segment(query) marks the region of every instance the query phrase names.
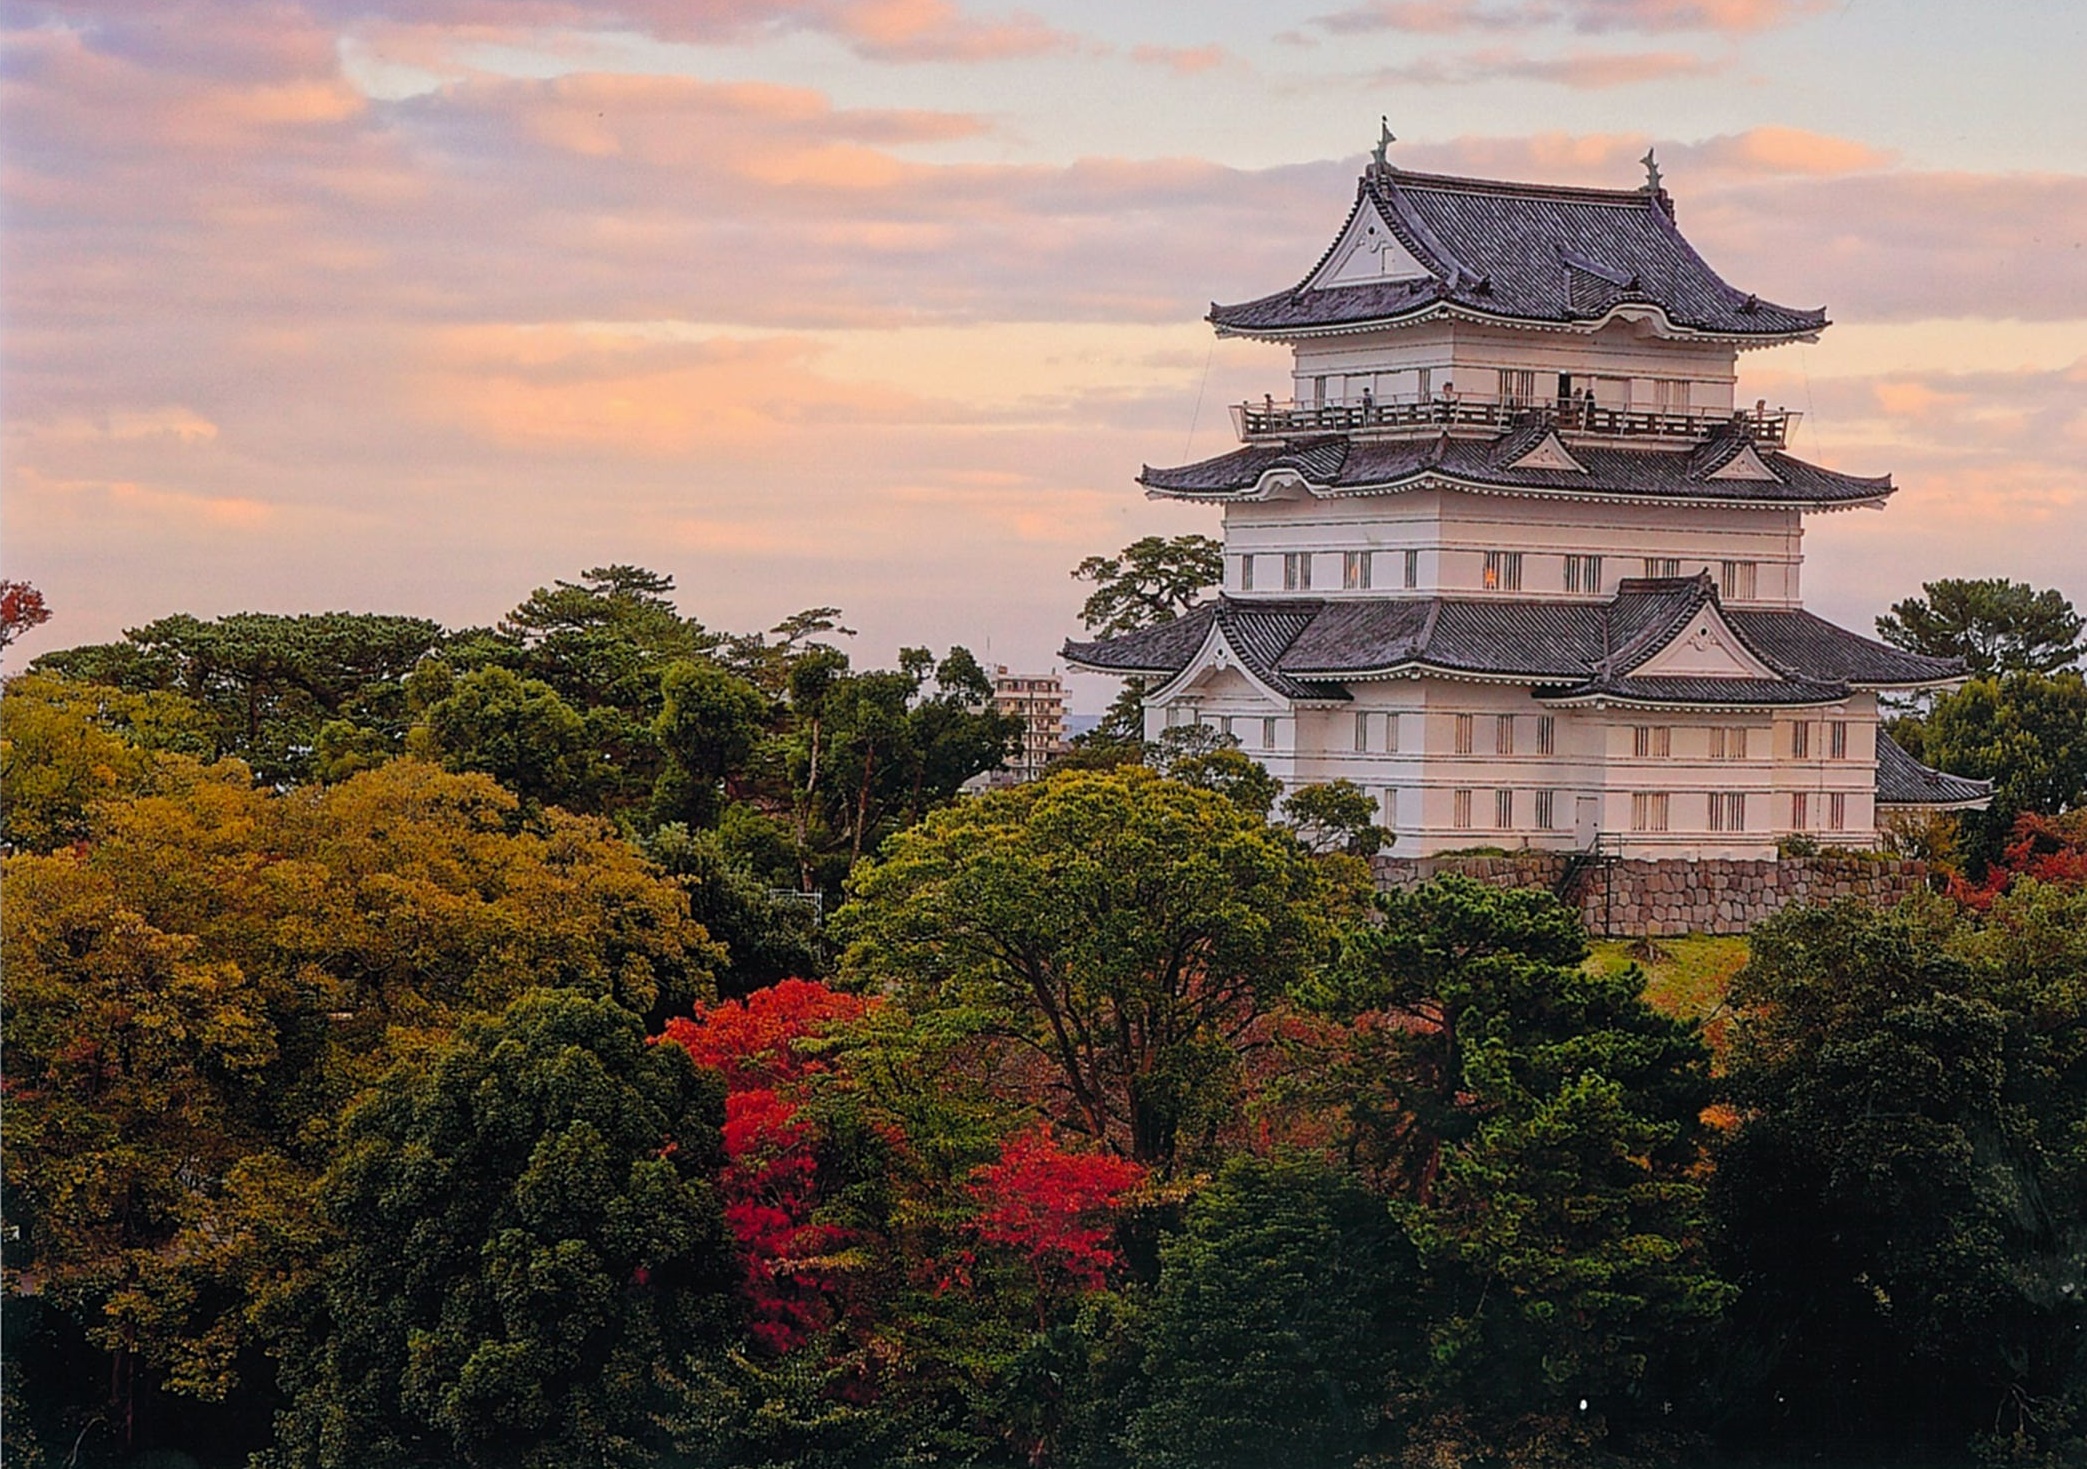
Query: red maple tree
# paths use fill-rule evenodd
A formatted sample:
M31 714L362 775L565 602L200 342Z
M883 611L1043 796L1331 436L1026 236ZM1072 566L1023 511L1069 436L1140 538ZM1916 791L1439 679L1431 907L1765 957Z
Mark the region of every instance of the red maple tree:
M2087 807L2057 817L2023 812L2017 819L2001 859L1990 866L1983 884L1972 885L1959 876L1952 878L1949 895L1983 912L2021 877L2068 888L2087 885Z
M41 592L28 582L16 580L0 580L0 650L10 645L22 634L48 621L51 613Z
M817 1221L820 1130L790 1091L827 1064L803 1050L801 1043L865 1012L869 1002L816 983L791 978L740 1000L699 1008L693 1017L671 1020L659 1040L682 1046L699 1065L717 1070L728 1085L723 1140L726 1162L719 1180L726 1221L739 1247L750 1338L767 1352L786 1353L831 1323L842 1282L832 1257L848 1243L845 1231Z
M1134 1162L1105 1154L1065 1152L1044 1125L1004 1140L1000 1160L974 1169L968 1190L980 1210L970 1226L983 1243L1011 1250L1029 1263L1036 1281L1040 1319L1047 1299L1063 1290L1082 1292L1098 1289L1119 1259L1111 1245L1114 1209L1124 1195L1144 1181L1145 1170Z

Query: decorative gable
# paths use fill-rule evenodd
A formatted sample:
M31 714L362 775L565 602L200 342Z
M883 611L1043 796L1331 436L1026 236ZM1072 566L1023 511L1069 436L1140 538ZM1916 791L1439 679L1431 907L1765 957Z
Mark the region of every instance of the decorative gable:
M1373 207L1358 208L1342 237L1328 257L1324 266L1306 283L1306 289L1431 278L1432 272L1399 242Z
M1625 672L1631 677L1695 677L1782 680L1782 675L1752 654L1724 618L1717 605L1706 601L1666 645Z
M1725 464L1704 477L1710 480L1736 480L1781 482L1781 477L1764 462L1753 445L1748 442Z
M1548 432L1537 444L1505 467L1520 470L1550 470L1585 474L1586 470L1566 449L1554 430Z

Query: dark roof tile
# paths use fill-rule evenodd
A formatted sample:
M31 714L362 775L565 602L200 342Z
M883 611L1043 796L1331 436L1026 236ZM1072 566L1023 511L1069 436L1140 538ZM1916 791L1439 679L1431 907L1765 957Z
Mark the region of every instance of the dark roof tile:
M1946 807L1982 806L1990 801L1993 788L1990 781L1972 779L1937 771L1917 762L1880 729L1877 737L1876 800L1879 805L1908 805Z

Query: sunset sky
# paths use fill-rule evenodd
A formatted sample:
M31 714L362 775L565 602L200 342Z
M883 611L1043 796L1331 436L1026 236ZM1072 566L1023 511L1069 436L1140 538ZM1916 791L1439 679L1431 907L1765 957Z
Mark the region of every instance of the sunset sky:
M720 629L753 630L811 603L841 605L869 664L907 643L964 643L1000 662L1047 667L1076 622L1075 562L1146 533L1217 532L1216 510L1144 501L1135 473L1228 447L1227 403L1286 386L1285 348L1212 340L1204 310L1295 283L1338 228L1381 112L1399 135L1392 161L1417 169L1631 188L1654 142L1685 232L1735 286L1833 316L1822 342L1743 356L1740 394L1803 411L1796 453L1901 486L1887 510L1815 518L1805 574L1810 605L1853 627L1937 575L2010 575L2087 600L2087 15L2079 0L1357 0L1001 5L989 0L134 0L5 7L5 500L0 572L40 584L57 614L15 660L176 611L374 609L489 623L534 586L615 560L672 573L685 611Z

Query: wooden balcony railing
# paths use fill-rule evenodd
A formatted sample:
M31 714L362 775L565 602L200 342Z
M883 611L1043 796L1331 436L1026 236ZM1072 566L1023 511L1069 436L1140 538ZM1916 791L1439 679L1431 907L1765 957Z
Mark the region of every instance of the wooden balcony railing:
M1254 441L1316 433L1397 432L1461 427L1506 428L1537 412L1547 414L1566 435L1620 439L1699 440L1735 423L1762 447L1783 448L1799 414L1779 407L1728 412L1605 407L1577 398L1563 400L1517 400L1477 394L1453 394L1421 398L1365 399L1311 404L1269 398L1232 407L1235 428L1243 440Z

